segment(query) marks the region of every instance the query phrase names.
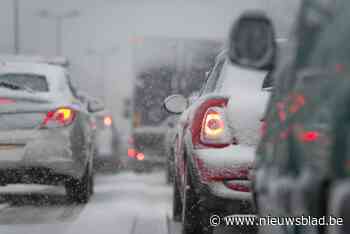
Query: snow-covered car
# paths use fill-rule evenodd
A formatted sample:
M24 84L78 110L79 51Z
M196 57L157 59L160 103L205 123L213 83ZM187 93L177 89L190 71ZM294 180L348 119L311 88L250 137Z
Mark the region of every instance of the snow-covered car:
M250 171L253 167L255 147L259 138L260 123L269 94L262 89L266 73L243 68L234 65L229 61L226 49L217 58L216 63L209 76L197 99L190 106L187 99L180 95L169 96L165 101L166 108L173 113L182 113L177 126L175 149L175 176L173 204L173 215L175 220L182 221L184 233L212 233L213 229L208 223L210 214L239 214L253 212L251 190Z
M96 169L100 169L107 168L116 169L121 166L120 149L120 140L119 135L115 126L112 115L106 111L95 113L94 119L96 128L95 130L94 143L95 145L94 166Z
M91 103L83 104L76 95L77 92L71 82L68 71L61 66L51 65L43 63L27 62L20 62L16 63L3 61L0 64L0 184L3 185L20 183L35 184L64 185L71 201L82 203L88 202L93 190L92 157L92 136L90 124L90 112L98 111L100 107Z

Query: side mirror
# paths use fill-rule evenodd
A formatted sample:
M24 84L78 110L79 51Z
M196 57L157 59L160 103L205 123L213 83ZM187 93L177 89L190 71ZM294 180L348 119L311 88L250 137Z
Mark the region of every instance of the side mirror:
M104 105L101 101L95 100L89 100L88 103L88 112L93 113L99 112L104 110L105 109Z
M187 100L184 96L180 95L172 95L165 99L164 104L165 109L169 112L175 114L179 114L185 111L188 105L188 101Z
M238 65L263 70L270 70L273 68L277 51L275 36L274 27L271 21L263 12L257 11L253 12L247 12L240 16L238 20L231 29L229 39L229 47L228 56L231 62Z

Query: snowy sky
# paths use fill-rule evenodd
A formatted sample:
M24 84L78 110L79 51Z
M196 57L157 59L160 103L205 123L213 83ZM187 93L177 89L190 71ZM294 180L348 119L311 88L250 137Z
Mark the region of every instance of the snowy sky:
M53 21L38 17L38 10L46 9L58 15L76 8L80 11L80 18L65 20L63 26L63 51L65 55L72 59L75 77L83 89L92 90L98 80L102 79L101 70L105 70L105 78L109 84L110 89L106 91L113 101L106 104L113 109L120 110L121 99L129 94L132 86L132 78L130 44L130 37L137 35L156 35L172 37L219 38L225 38L230 25L243 9L249 9L264 8L270 11L273 16L279 17L280 22L290 22L292 17L291 12L297 1L263 0L132 0L20 0L20 45L22 53L51 55L55 54L55 29ZM0 29L2 33L0 40L0 53L10 53L13 49L13 33L12 0L0 0ZM110 54L103 69L97 57L88 54L88 50L103 51L111 51L117 47L118 52Z

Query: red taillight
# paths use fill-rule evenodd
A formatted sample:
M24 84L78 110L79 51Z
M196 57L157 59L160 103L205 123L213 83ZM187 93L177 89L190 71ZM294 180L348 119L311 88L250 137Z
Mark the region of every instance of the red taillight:
M105 116L104 119L104 125L107 126L111 126L112 124L112 117L110 116Z
M216 138L223 133L225 125L224 121L222 117L221 113L218 112L212 109L209 109L206 114L203 122L202 131L206 138Z
M76 115L75 111L70 108L62 107L64 108L59 108L54 111L52 111L48 112L43 122L42 127L49 127L47 128L54 127L58 127L67 126L71 124L74 120Z
M133 158L135 158L137 154L137 151L135 149L131 148L129 148L128 151L128 157Z
M145 155L143 153L139 152L138 154L137 152L136 159L139 161L143 161L145 159Z
M300 140L304 142L312 142L316 141L319 137L319 133L316 131L307 131L300 134Z
M227 105L228 99L226 98L219 98L215 99L211 99L205 102L198 108L193 121L191 130L193 143L195 148L208 147L220 148L225 147L232 143L233 143L233 137L231 134L231 130L226 126L225 113L225 109Z

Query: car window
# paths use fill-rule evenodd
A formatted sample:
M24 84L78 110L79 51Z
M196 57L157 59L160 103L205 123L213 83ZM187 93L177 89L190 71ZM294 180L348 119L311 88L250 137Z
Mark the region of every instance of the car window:
M16 86L24 87L31 90L38 92L47 92L49 91L49 87L45 76L43 75L32 74L20 73L7 73L3 74L0 74L0 82L4 82L12 84Z

